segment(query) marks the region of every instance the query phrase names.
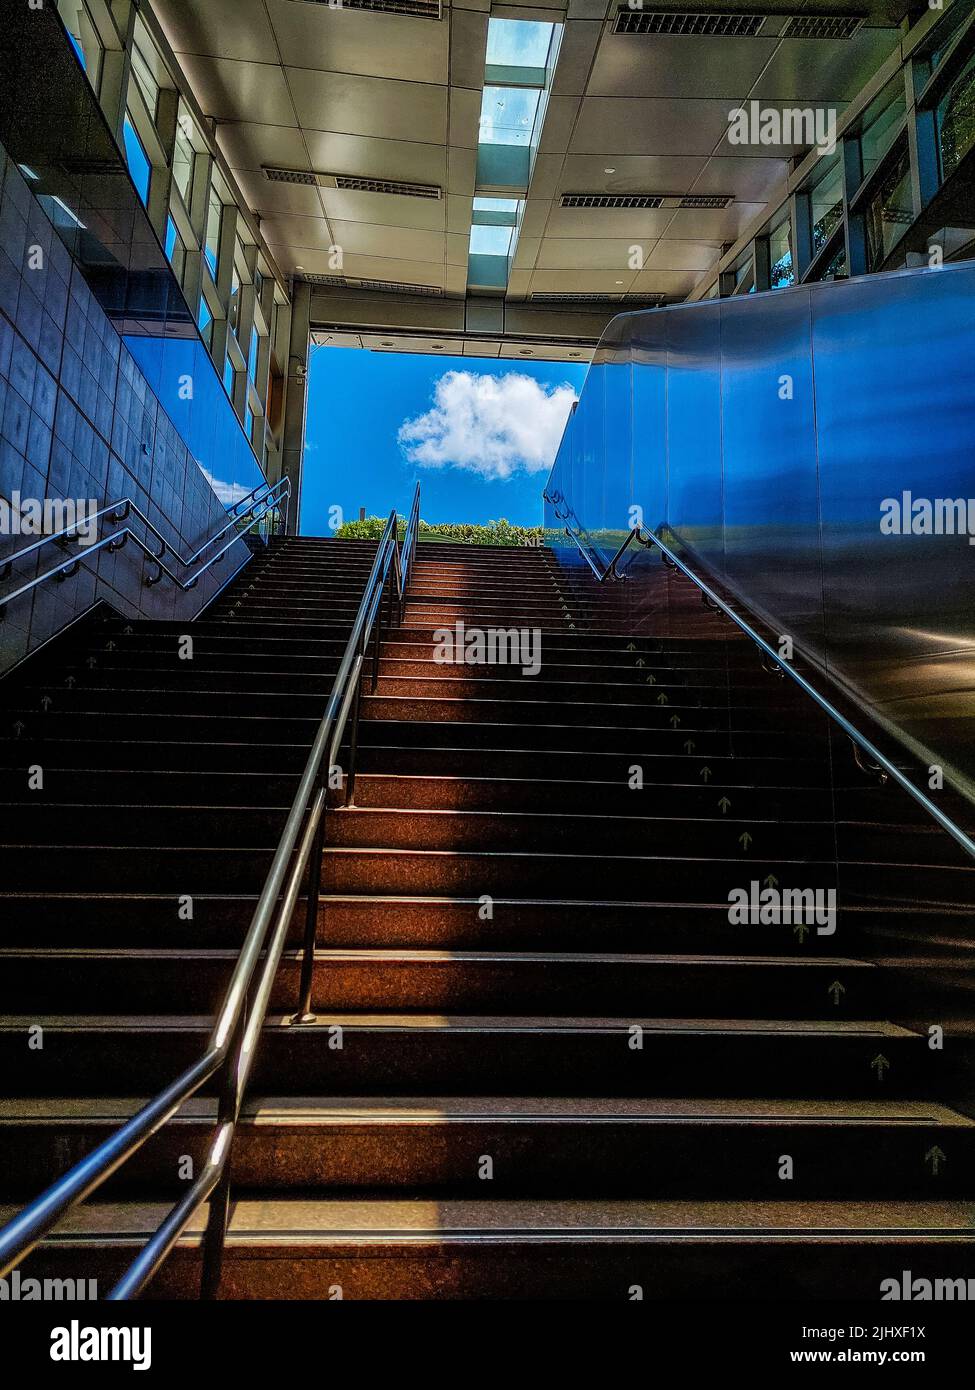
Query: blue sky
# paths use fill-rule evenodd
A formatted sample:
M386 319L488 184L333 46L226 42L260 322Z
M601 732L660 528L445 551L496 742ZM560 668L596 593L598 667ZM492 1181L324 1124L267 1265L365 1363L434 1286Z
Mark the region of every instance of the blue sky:
M310 371L301 527L303 535L329 535L329 507L340 506L345 520L355 520L362 505L368 515L386 515L392 505L408 511L415 479L420 478L422 519L432 522L482 522L503 517L516 524L535 525L542 521L541 491L553 460L571 398L580 392L586 365L372 352L360 349L312 348Z

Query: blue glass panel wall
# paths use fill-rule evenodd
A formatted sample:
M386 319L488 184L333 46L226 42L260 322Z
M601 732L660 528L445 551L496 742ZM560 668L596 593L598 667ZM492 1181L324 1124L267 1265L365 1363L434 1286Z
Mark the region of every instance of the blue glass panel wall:
M701 567L887 727L917 758L926 785L928 765L944 767L946 779L975 800L975 754L967 730L975 710L975 552L968 531L975 531L975 265L963 263L936 270L907 271L621 316L608 326L563 440L548 484L604 553L629 524L627 509L635 503L652 529L668 528ZM550 502L545 520L567 561L580 563ZM891 534L880 522L907 493L907 534ZM925 535L925 507L935 520Z

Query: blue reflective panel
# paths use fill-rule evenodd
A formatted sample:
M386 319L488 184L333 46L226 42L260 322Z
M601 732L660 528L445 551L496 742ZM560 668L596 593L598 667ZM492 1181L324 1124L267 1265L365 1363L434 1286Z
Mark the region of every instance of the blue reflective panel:
M77 37L69 31L68 36L70 42L83 69L87 70L87 61L82 47Z
M252 327L249 346L248 357L248 373L252 381L256 383L256 378L259 350L259 336L256 328Z
M249 440L253 438L254 416L252 410L248 407L245 413L245 432Z
M229 355L226 359L223 378L225 388L228 394L232 397L234 385L234 367Z
M174 251L177 243L178 235L176 225L171 217L167 219L165 250L168 259L172 261Z
M470 239L470 250L472 254L506 257L510 247L512 232L511 227L472 225Z
M526 89L486 86L483 92L479 131L479 139L482 144L511 145L529 145L541 93L536 89Z
M124 139L126 156L130 174L143 204L148 202L151 165L136 131L127 114L124 123Z
M550 23L492 18L488 21L487 65L497 65L535 68L544 67L548 57L554 25Z

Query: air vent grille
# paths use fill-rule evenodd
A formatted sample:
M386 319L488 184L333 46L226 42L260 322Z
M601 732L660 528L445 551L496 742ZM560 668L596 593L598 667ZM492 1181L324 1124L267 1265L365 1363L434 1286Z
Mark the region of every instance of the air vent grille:
M532 292L529 297L534 302L554 304L602 304L623 302L655 306L663 302L667 296L661 293L627 293L613 294L593 292L575 292L571 293L549 292Z
M340 0L340 4L335 0L318 0L303 0L304 3L312 3L320 5L327 5L331 8L352 9L394 14L427 19L438 20L442 19L442 9L441 0Z
M811 14L800 16L794 16L789 19L782 31L782 37L804 39L822 39L845 40L851 39L863 25L865 19L861 16Z
M683 208L687 209L724 208L734 202L734 195L658 193L626 194L589 194L573 193L561 195L560 207L567 208L623 210L638 209Z
M280 183L301 185L314 187L318 186L318 178L314 173L269 166L264 166L264 174L268 181Z
M341 175L335 175L333 184L339 190L392 194L403 196L437 199L442 198L442 191L439 186Z
M360 279L333 275L299 272L296 278L312 284L357 290L365 290L432 297L443 297L442 287L428 285L380 280Z
M763 28L765 16L755 14L633 10L628 7L621 7L618 12L614 30L615 34L642 35L702 36L726 38L748 38L757 36Z
M568 193L561 196L560 206L564 208L615 209L653 209L661 207L664 195L648 194L623 194L617 195Z
M337 174L308 172L275 166L264 166L265 177L271 182L337 189L346 191L365 192L439 200L443 195L442 189L437 185Z

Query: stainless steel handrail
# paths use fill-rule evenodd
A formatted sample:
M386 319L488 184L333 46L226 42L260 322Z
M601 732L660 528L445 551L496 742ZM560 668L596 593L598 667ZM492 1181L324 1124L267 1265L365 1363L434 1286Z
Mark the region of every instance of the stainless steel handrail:
M201 1282L203 1296L214 1296L219 1286L229 1209L231 1156L236 1127L272 989L306 867L310 864L307 894L317 920L326 800L326 780L340 749L351 709L356 723L366 649L385 595L388 609L392 601L391 575L395 576L400 615L410 575L419 516L418 484L404 542L405 565L399 548L395 509L386 523L343 657L263 888L203 1055L114 1133L28 1205L0 1233L0 1278L18 1264L67 1212L93 1193L177 1112L179 1108L226 1065L220 1096L216 1128L201 1174L155 1232L107 1297L115 1302L137 1296L161 1265L196 1212L210 1199ZM304 1000L306 979L314 960L314 933L309 946L306 930L300 992ZM354 780L356 745L354 723L347 783ZM295 1016L296 1021L309 1017L306 1003ZM255 988L254 976L261 961L263 966ZM375 640L381 642L381 625Z
M155 551L128 525L84 548L82 553L65 560L0 597L0 621L7 605L50 579L64 580L75 573L88 557L106 549L111 552L120 551L129 539L156 565L157 573L145 575L143 583L151 588L165 576L185 592L194 588L202 575L236 544L239 539L278 509L282 498L291 496L290 479L284 478L250 504L248 510L233 518L205 542L193 556L185 559L163 538L153 524L130 498L123 498L99 510L88 520L95 521L114 512L113 521L120 525L133 512L160 542L161 550ZM9 577L16 562L48 545L69 539L77 533L77 525L72 525L38 540L0 561L0 580ZM204 563L186 580L180 579L162 559L168 551L185 566L189 566L231 529L235 532L230 541Z
M975 860L975 841L927 796L869 739L766 641L663 541L658 533L646 527L634 527L602 572L597 568L577 535L567 525L564 530L590 565L600 582L610 578L622 579L616 568L618 561L635 540L647 548L657 547L667 562L678 569L697 586L708 603L725 614L761 649L777 670L786 672L842 730L852 741L855 749L863 750L885 776L891 778L917 802L971 857ZM571 512L558 513L556 502L565 499L545 495L561 521Z

